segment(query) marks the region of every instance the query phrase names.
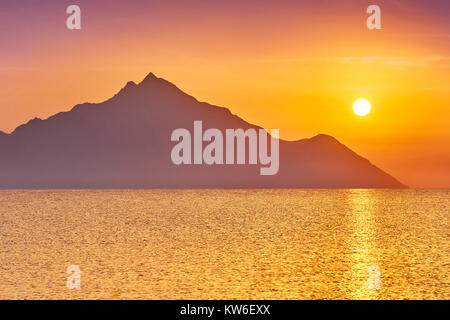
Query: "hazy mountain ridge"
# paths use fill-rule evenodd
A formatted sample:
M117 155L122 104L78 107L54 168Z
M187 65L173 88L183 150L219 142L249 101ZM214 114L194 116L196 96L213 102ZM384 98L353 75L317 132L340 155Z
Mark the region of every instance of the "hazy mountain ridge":
M273 176L259 176L259 165L189 165L174 166L169 155L174 143L170 141L171 132L177 128L186 128L192 132L193 120L202 120L204 129L217 128L223 131L228 128L259 128L234 115L226 108L215 106L202 102L183 92L171 83L150 73L139 85L130 81L113 97L99 104L85 103L74 106L70 111L58 113L45 120L36 118L18 127L9 135L0 133L0 188L173 188L290 187L333 188L342 187L406 187L395 179L349 149L332 137L322 134L309 139L304 139L291 142L280 140L280 172Z

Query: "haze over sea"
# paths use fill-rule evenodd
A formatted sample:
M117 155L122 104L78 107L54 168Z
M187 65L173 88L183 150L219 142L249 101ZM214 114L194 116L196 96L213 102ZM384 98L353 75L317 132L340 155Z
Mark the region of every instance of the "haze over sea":
M390 299L450 299L449 277L450 255L449 220L450 208L450 190L378 189L297 190L290 189L228 190L0 190L0 299ZM68 265L78 265L81 269L81 290L69 290L66 286ZM367 288L368 266L377 265L382 273L380 290Z

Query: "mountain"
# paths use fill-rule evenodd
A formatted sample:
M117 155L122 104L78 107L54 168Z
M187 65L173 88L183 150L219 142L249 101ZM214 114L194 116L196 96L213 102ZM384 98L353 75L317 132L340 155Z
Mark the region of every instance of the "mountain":
M248 123L224 108L201 102L183 92L171 83L150 73L141 83L128 82L115 96L99 104L86 103L77 105L70 111L59 113L45 120L36 118L18 127L10 134L0 134L0 188L233 188L254 188L261 187L286 188L401 188L406 186L355 153L332 137L322 134L311 138L291 142L279 140L280 163L278 175L260 176L260 165L174 165L171 160L171 151L176 142L170 141L172 131L177 128L186 128L192 132L194 120L203 120L203 129L216 128L225 132L226 128L261 129Z

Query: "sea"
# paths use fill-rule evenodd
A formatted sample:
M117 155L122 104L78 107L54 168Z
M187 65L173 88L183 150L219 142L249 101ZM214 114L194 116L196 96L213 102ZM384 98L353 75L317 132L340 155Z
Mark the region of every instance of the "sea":
M0 299L289 299L450 299L450 189L242 189L222 190L0 190Z

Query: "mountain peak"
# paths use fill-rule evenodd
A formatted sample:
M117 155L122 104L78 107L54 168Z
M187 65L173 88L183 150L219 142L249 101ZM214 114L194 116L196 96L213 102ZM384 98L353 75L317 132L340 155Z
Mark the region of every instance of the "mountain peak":
M151 87L160 89L163 87L168 87L177 88L174 84L162 78L157 77L156 75L151 72L137 85L140 87Z
M321 141L336 142L340 142L337 139L332 136L325 134L317 134L317 135L311 138L310 139L310 140Z
M197 101L195 98L189 95L184 92L173 83L163 78L157 76L151 72L136 86L143 92L147 92L166 100L166 101L171 100L175 98L178 99L181 97L186 98Z
M138 87L136 83L132 81L128 81L124 87L116 94L116 96L119 95L123 94L128 92L134 88Z
M158 79L151 71L143 80L140 84L145 83L151 82Z
M134 87L138 85L136 83L132 81L128 81L125 87L124 88L124 89Z

